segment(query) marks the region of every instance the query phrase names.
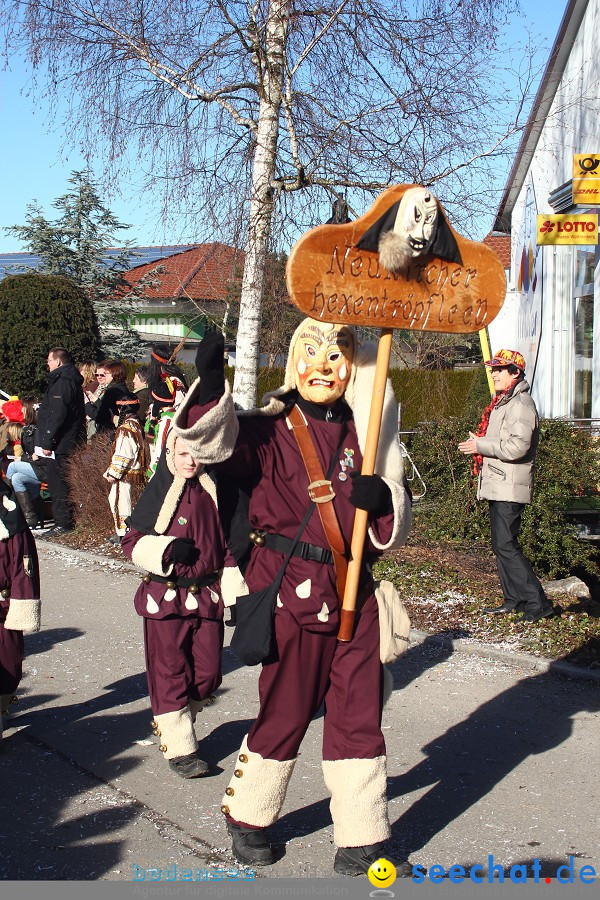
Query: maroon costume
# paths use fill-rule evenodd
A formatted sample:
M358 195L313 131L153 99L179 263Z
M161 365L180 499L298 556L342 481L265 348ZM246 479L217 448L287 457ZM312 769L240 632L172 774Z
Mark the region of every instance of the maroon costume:
M39 630L40 604L40 586L38 560L35 541L19 510L13 493L3 481L0 496L0 738L2 734L2 718L21 680L24 651L23 631L29 633Z
M215 487L205 472L193 478L184 478L171 468L176 437L171 434L165 448L165 457L134 511L130 528L122 539L122 549L145 573L134 599L136 611L143 619L147 676L155 733L161 737L161 749L169 761L196 753L197 743L193 727L197 712L213 700L212 695L221 683L221 658L223 639L223 603L219 581L227 554L225 540L217 512ZM195 559L185 563L174 561L171 555L173 543L179 539L187 539L198 551Z
M371 518L358 596L356 629L351 643L338 643L339 607L333 565L293 556L287 565L275 610L275 649L263 665L259 681L260 711L238 754L235 773L227 789L222 809L232 826L262 829L277 820L304 733L323 700L325 704L323 743L323 771L330 791L335 843L340 847L376 844L389 836L386 793L385 745L381 729L383 678L379 654L380 635L377 603L368 563L378 552L403 542L410 526L410 503L402 484L402 463L398 446L393 396L389 387L381 454L377 467L390 491L390 513ZM318 404L303 403L294 390L289 365L285 386L261 410L239 414L239 431L233 455L215 468L224 479L243 478L252 481L249 511L251 529L293 540L309 505L307 472L284 411L296 402L304 414L324 472L328 471L334 453L339 454L331 479L335 496L333 503L344 539L349 547L355 511L350 501L351 482L345 469L359 470L371 392L360 385L356 372L369 366L372 387L373 359L357 359L346 399L333 406L334 416L319 414ZM201 389L201 379L194 384L174 420L173 430L200 451L205 441L218 436L205 421L212 407L194 401ZM251 594L274 582L286 554L264 546L253 548L244 576ZM316 549L329 547L318 513L314 511L301 538ZM290 359L300 328L292 340Z

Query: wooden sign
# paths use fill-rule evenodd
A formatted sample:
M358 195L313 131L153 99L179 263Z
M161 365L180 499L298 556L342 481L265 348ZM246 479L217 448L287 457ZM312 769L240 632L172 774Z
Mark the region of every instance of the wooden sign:
M328 224L315 227L299 239L290 253L286 273L288 291L295 305L309 317L327 322L386 328L457 333L476 332L487 326L499 312L505 297L506 279L502 263L493 251L484 244L461 237L449 225L439 201L428 190L415 185L396 185L383 192L366 214L347 224ZM407 252L400 260L384 246L386 236ZM433 219L433 225L425 226L425 238L419 228L427 219ZM391 269L384 266L381 257L388 261Z

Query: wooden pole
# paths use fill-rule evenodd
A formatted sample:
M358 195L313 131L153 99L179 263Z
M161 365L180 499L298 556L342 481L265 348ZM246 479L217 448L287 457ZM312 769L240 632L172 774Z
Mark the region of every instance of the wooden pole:
M373 475L375 467L386 385L390 360L393 330L385 327L381 332L379 342L372 399L369 416L361 473L363 475ZM340 618L338 641L350 642L353 632L356 603L364 546L368 523L368 511L357 508L355 515L346 583Z

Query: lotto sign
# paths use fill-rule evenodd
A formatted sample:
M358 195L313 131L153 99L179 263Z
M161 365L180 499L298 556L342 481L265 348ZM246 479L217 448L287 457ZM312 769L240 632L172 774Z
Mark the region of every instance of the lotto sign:
M567 215L537 215L537 245L592 245L598 243L598 214Z
M576 154L573 158L573 177L572 181L573 199L573 204L593 206L600 205L600 154Z

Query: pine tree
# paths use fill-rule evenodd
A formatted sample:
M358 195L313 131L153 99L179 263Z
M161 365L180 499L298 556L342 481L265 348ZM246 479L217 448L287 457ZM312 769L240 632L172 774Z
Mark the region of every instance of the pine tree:
M70 352L76 362L95 358L98 350L98 331L91 302L87 295L68 278L58 275L46 275L34 272L8 276L0 282L0 308L2 312L2 326L0 330L0 389L9 394L24 396L31 393L41 396L47 385L47 371L46 364L48 349L61 345Z
M131 227L120 222L102 201L95 186L85 173L74 170L68 182L73 188L51 204L61 214L53 221L48 220L35 202L27 206L26 225L15 225L4 230L20 239L27 250L41 258L41 271L46 274L67 276L83 291L92 302L100 332L102 348L107 355L135 358L140 348L139 336L128 326L122 305L140 299L139 291L134 293L124 281L123 273L130 269L135 255L128 242L124 242L124 249L108 258L106 249L117 244L116 233Z

